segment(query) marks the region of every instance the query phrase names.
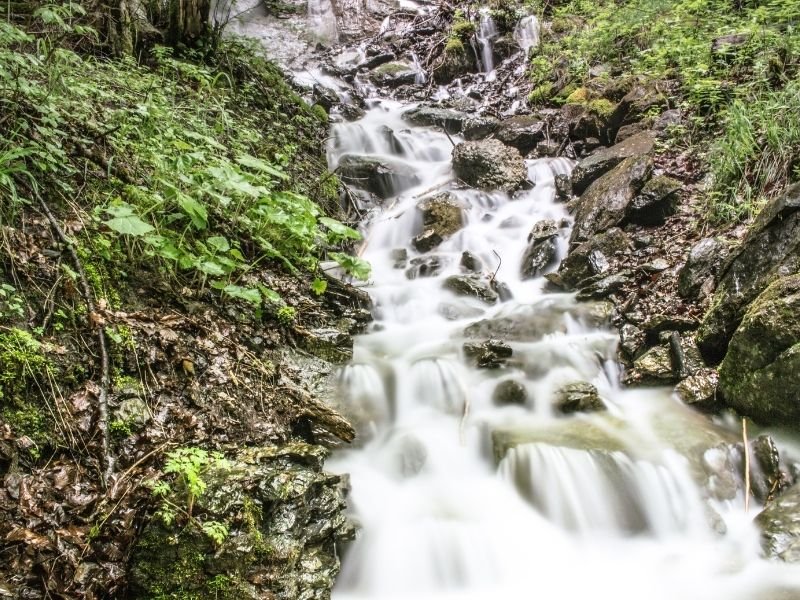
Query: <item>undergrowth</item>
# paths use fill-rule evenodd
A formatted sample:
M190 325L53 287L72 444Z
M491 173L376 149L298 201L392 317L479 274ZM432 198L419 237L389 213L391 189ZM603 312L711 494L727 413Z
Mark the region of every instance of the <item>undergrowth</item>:
M714 222L732 222L753 216L762 202L778 192L797 175L795 157L800 149L796 127L800 113L796 82L800 53L800 4L794 0L578 0L557 3L535 0L532 7L549 25L537 54L531 58L532 102L556 102L587 83L593 66L597 77L654 85L667 96L671 106L681 108L690 116L690 130L694 143L718 136L709 153L710 175L707 216ZM678 82L676 87L658 85L668 80Z

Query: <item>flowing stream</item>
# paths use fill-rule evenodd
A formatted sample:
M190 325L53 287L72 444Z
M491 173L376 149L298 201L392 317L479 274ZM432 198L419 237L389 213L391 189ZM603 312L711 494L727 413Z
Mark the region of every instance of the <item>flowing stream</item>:
M571 295L544 292L544 278L523 280L518 269L532 224L546 218L564 222L560 247L563 256L570 220L564 206L554 201L554 174L569 172L573 165L566 158L527 161L531 189L512 196L468 189L453 182L448 137L434 129L409 126L400 115L410 106L376 98L363 120L335 125L328 156L332 169L344 154L368 155L407 163L419 178L390 180L395 192L364 222L365 255L374 269L368 290L376 303L373 329L356 340L353 362L343 369L340 381L346 404L362 421L362 446L341 452L328 463L331 470L351 474L353 514L361 529L357 538L344 552L342 572L334 596L336 600L586 598L642 599L709 598L743 599L796 598L797 570L760 560L758 534L744 510L741 490L728 500L713 499L700 463L711 460L708 449L733 435L686 408L662 389L628 390L619 388L615 332L591 325L590 306L577 304ZM464 209L464 227L429 253L417 253L410 240L422 230L419 202L447 190ZM462 352L467 327L486 318L514 323L507 340L513 350L512 360L502 369L472 368ZM446 277L465 273L460 261L466 250L508 287L513 298L490 306L475 298L458 296L442 287ZM551 402L560 386L578 381L594 383L609 410L567 417L556 414ZM491 400L497 384L507 380L518 382L528 398L522 405L498 406Z

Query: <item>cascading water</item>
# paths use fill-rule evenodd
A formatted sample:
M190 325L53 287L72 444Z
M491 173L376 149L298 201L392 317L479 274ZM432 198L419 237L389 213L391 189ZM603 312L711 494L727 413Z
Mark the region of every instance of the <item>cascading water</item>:
M757 533L743 509L742 494L733 501L713 500L697 473L701 452L729 435L671 398L667 390L620 390L614 361L617 336L597 325L596 306L576 303L571 295L545 292L544 278L523 279L518 270L531 226L544 218L562 222L558 252L565 253L570 218L564 206L554 201L554 175L569 172L573 164L564 158L527 161L531 187L513 196L464 188L452 179L449 137L433 129L410 126L400 115L408 106L377 99L363 120L335 125L328 153L332 168L347 156L370 155L410 167L417 177L390 181L389 197L364 224L364 256L374 266L370 287L376 318L372 331L356 339L353 363L341 372L343 402L360 415L362 446L337 453L327 468L352 475L351 509L360 529L356 540L343 551L343 565L334 600L464 600L562 598L767 600L775 590L800 590L797 570L760 559ZM463 207L463 228L425 255L410 243L423 224L418 203L446 191ZM445 290L445 278L464 273L461 263L465 250L487 275L505 283L514 299L492 305ZM461 349L470 334L493 331L499 325L514 354L503 369L476 369ZM576 416L562 416L551 403L564 384L592 382L609 410ZM498 405L494 399L499 382L514 381L524 397L519 403Z
M494 20L489 9L484 7L479 10L479 21L476 35L481 51L481 66L483 71L490 77L494 70L494 50L493 45L499 33Z
M515 40L527 57L531 48L537 47L540 40L540 23L538 19L534 14L521 19L515 28L513 34Z

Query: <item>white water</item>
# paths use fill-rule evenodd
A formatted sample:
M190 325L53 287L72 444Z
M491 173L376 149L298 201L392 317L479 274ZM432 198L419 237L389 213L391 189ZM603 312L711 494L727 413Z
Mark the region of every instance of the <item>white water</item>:
M491 78L494 68L493 44L499 33L493 18L489 9L484 7L479 10L479 21L476 35L481 51L481 62L482 70L487 74L487 78Z
M539 46L541 26L538 18L534 15L530 15L525 17L519 21L513 33L513 37L523 51L523 53L527 56L531 48Z
M667 390L623 390L618 387L614 332L586 326L585 311L570 295L544 293L542 279L523 281L518 273L528 231L538 220L569 218L564 206L554 202L553 173L569 172L572 165L566 159L529 161L532 188L513 197L455 187L450 166L451 144L444 134L403 122L401 104L382 100L359 122L335 125L328 154L332 168L344 153L365 153L398 157L414 167L422 183L390 200L364 225L365 257L374 268L370 287L376 318L372 332L356 339L353 364L343 370L340 380L344 400L362 424L362 446L338 453L327 465L332 471L351 474L353 518L361 527L355 542L343 550L343 569L334 594L335 600L511 600L535 598L641 600L703 599L763 600L797 597L772 595L776 589L800 589L798 570L759 559L758 535L740 497L731 503L708 500L691 461L729 435L672 399ZM431 188L453 192L465 209L465 227L432 251L445 266L437 276L409 279L395 264L394 249L405 248L410 259L420 256L409 243L422 227L417 204ZM544 314L542 335L515 335L513 365L497 371L472 369L462 357L463 329L475 320L510 315L526 323ZM474 253L490 274L503 259L496 278L510 287L515 299L490 307L473 298L458 297L442 288L443 278L461 272L459 261L464 250ZM574 381L594 382L608 406L608 412L569 417L555 416L550 403L555 389ZM490 399L496 383L511 378L523 383L529 398L524 406L496 407ZM495 461L491 436L511 430L526 440ZM711 523L714 510L728 530L721 535ZM560 247L563 254L568 231L564 228Z

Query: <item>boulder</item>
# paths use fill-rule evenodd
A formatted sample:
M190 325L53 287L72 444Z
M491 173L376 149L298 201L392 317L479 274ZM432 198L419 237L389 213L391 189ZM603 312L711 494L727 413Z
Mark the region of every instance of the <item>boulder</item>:
M560 284L567 289L573 289L579 285L588 278L606 273L610 267L609 261L617 254L625 251L630 245L630 238L620 228L612 228L607 231L594 235L590 239L573 249L561 263L558 272Z
M606 302L593 302L576 305L569 303L561 304L548 300L529 305L517 306L512 313L475 322L464 329L464 336L470 338L500 338L512 341L537 341L548 335L555 333L563 333L567 331L566 315L588 326L602 326L608 324L613 306Z
M686 262L679 272L677 292L680 296L689 299L695 298L699 295L708 296L712 293L716 284L716 279L730 251L730 245L720 238L705 238L696 243L691 249Z
M346 154L341 157L337 169L338 174L345 183L364 189L383 199L388 198L420 183L419 176L412 167L403 161L386 157L363 155Z
M651 348L634 361L634 368L625 374L623 381L626 385L666 385L675 382L677 378L674 372L672 353L669 344L661 344Z
M645 345L645 341L646 337L644 332L638 327L630 323L626 323L619 328L620 336L620 348L623 352L625 357L630 360L637 359Z
M616 107L610 118L611 126L615 129L619 129L626 126L630 126L640 121L644 118L655 108L659 108L666 105L666 99L664 95L653 86L636 85L624 96Z
M469 296L474 297L488 304L492 304L496 303L498 299L498 295L483 278L475 275L454 275L447 278L444 283L444 288L460 296Z
M448 237L462 228L464 221L463 209L454 196L448 193L443 193L422 201L416 206L422 212L423 229L430 229L434 231L443 238Z
M486 116L471 116L463 123L462 135L467 141L482 139L492 134L496 129L500 122L496 117Z
M528 236L528 246L522 260L521 271L523 279L535 278L551 267L555 265L557 257L557 242L559 230L558 224L552 218L536 222Z
M457 177L470 186L488 190L498 190L510 192L520 187L527 175L527 170L524 160L517 150L507 146L494 138L481 141L464 142L457 145L453 150L453 168Z
M708 362L719 362L724 356L731 337L741 321L749 304L771 283L782 275L800 272L800 196L800 182L789 187L783 195L774 199L763 208L750 228L744 240L726 261L710 308L705 316L698 333L698 343L704 357Z
M634 156L623 161L596 181L582 194L577 203L577 209L571 239L572 243L583 242L597 233L619 225L625 220L631 202L639 193L652 172L653 164L652 159L646 156Z
M519 405L525 405L528 399L528 393L526 388L521 382L511 379L499 382L493 391L492 398L493 403L498 406Z
M600 149L578 163L572 173L573 192L579 194L588 188L591 183L627 159L641 157L650 153L654 146L656 137L652 132L646 131L631 137L619 144L606 148Z
M720 378L719 385L727 404L741 414L748 416L759 423L784 426L800 432L800 317L800 275L792 275L776 280L752 303L732 338L726 355L720 367Z
M756 517L755 521L762 531L762 546L767 556L791 563L800 563L800 484L797 484L777 498L771 503Z
M424 126L439 127L451 134L457 134L462 132L465 121L472 119L468 114L456 110L427 103L423 103L416 107L406 111L402 114L402 118L415 125Z
M576 382L565 385L556 392L554 403L555 409L562 414L572 414L578 412L594 412L606 410L606 406L599 396L597 388L593 385L587 382Z
M444 50L433 65L432 75L435 82L440 85L452 82L453 80L476 70L477 64L474 52L469 51L461 39L456 38L452 38L446 42Z
M716 412L721 408L722 404L717 394L718 375L714 370L706 369L684 379L676 386L675 391L680 400L689 406L693 407L705 412Z
M463 344L463 349L465 357L469 363L478 368L489 369L495 369L504 366L513 353L512 348L507 344L499 340L493 339L481 342L467 342Z
M483 270L483 263L476 255L469 251L463 251L459 265L465 270L472 273L481 273Z
M563 174L557 174L554 179L555 193L555 199L560 202L568 202L572 196L572 185L570 176Z
M644 185L638 196L634 198L628 207L627 218L632 223L646 226L661 225L665 222L666 218L675 214L678 203L678 194L681 188L681 182L667 176L661 175L653 178Z
M405 274L408 279L413 279L429 277L434 277L441 273L442 269L448 264L448 260L444 257L434 255L415 258L410 261L410 267L406 270Z
M581 288L576 296L577 301L597 300L605 298L621 291L632 278L632 272L628 269L592 281Z
M524 156L536 148L537 144L545 138L547 125L546 121L537 115L521 115L509 118L500 122L494 134L495 137L506 145L514 147Z
M539 423L532 423L529 427L523 424L513 427L507 427L495 429L491 433L493 452L496 462L500 462L512 448L529 444L545 444L560 447L582 450L614 452L627 451L623 436L617 434L619 427L614 427L612 422L610 427L604 427L595 425L586 420L576 419L560 419L547 426L543 426Z
M392 87L392 88L415 83L418 72L417 68L413 64L400 61L393 61L382 64L371 71L368 76L371 82L378 86Z

